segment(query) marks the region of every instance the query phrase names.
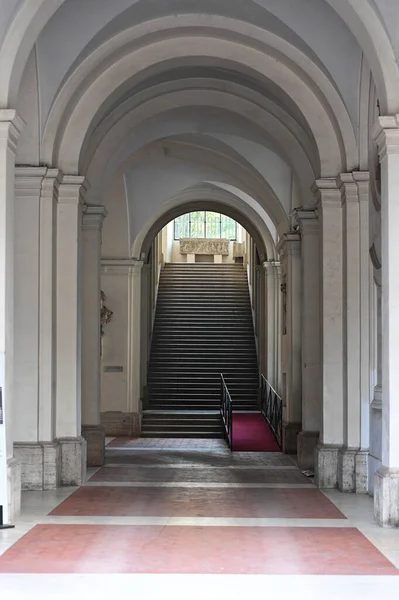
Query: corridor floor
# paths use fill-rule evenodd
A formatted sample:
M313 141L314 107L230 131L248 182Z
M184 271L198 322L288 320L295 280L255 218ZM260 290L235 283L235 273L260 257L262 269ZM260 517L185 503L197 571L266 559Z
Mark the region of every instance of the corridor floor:
M243 598L250 594L261 597L276 594L280 598L373 598L383 593L385 598L399 598L399 530L381 530L373 523L372 498L318 490L297 468L290 458L280 453L230 453L221 441L157 439L130 440L120 438L108 441L106 467L91 470L85 486L46 492L25 492L23 499L23 514L15 529L0 533L0 598L66 598L73 594L78 598L103 598L124 593L128 597L142 593L147 597L194 598Z

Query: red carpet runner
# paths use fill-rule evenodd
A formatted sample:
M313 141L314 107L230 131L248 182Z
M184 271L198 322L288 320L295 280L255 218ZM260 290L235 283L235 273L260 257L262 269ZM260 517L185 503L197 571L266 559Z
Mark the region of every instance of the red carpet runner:
M279 452L280 449L276 442L272 433L262 415L258 413L233 413L233 451L262 452Z

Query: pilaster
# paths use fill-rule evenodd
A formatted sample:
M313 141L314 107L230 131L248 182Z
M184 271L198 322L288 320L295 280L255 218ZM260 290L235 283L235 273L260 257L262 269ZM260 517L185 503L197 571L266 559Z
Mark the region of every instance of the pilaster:
M369 173L354 173L342 174L336 182L341 192L343 225L343 298L344 302L343 327L344 387L343 391L344 411L344 446L340 451L338 465L338 485L342 491L366 493L368 488L367 482L368 474L367 456L369 420L369 362L368 358L369 340L369 260L368 243L369 237L368 214L368 189Z
M105 459L105 428L100 424L101 414L101 378L100 355L101 336L100 325L101 263L101 245L103 221L107 214L105 207L101 206L86 205L83 210L82 231L82 269L83 273L82 290L82 435L85 439L87 444L87 466L101 466Z
M379 117L373 132L373 136L377 144L381 165L381 206L382 228L382 466L375 475L374 507L377 522L383 526L399 527L399 371L398 367L399 355L399 310L398 306L399 288L399 247L397 241L397 225L399 217L399 204L397 200L399 193L399 115L388 117Z
M57 333L56 356L56 434L61 446L61 485L76 485L85 480L85 467L82 457L86 460L86 443L81 437L81 287L81 241L82 209L85 193L89 187L83 177L65 174L59 187L57 214L57 245L56 314Z
M266 273L266 279L267 319L267 370L266 377L270 384L278 391L278 380L279 382L278 372L280 360L279 355L280 348L279 323L279 301L280 291L279 287L280 283L280 262L276 261L269 261L262 263Z
M5 523L13 522L20 512L21 492L20 467L13 457L13 418L12 409L13 405L14 323L14 194L15 183L14 176L17 141L24 124L13 109L1 109L0 114L0 399L1 405L0 432L0 504L3 508L3 518Z
M55 391L54 387L55 365L54 355L55 351L55 267L56 207L58 188L61 176L58 170L41 167L17 167L15 171L15 282L14 286L15 296L14 306L15 312L14 334L15 344L14 370L15 374L14 403L17 411L25 416L14 424L14 453L21 466L22 489L51 489L56 487L58 479L58 459L55 441Z
M320 425L321 401L320 352L320 237L318 215L316 210L298 210L295 214L295 219L298 225L301 236L302 305L302 347L301 358L302 380L302 430L298 436L297 457L300 468L305 469L314 469L314 454L319 436Z
M341 195L335 179L319 179L312 188L318 204L318 215L320 226L320 292L321 360L321 390L322 394L319 444L316 449L315 468L315 479L318 486L331 488L338 487L338 451L343 445L343 360L342 352L343 344L343 303L342 216Z
M141 292L143 262L135 259L103 259L101 262L102 280L105 292L108 284L109 278L113 279L112 288L120 306L121 311L114 320L122 324L117 342L112 336L109 340L110 348L114 344L122 345L124 366L126 373L123 377L123 383L118 384L118 403L121 409L117 410L106 405L102 407L101 422L105 427L106 435L125 436L132 436L139 435L141 426L142 395L141 382ZM111 386L115 384L115 374L104 372L102 376L103 384L103 391L107 398L111 395ZM107 349L105 349L104 361L107 361ZM124 399L119 397L123 389Z
M281 321L282 333L282 370L284 383L282 388L283 410L283 448L286 453L295 454L297 450L297 436L302 428L302 412L301 353L301 241L299 233L288 233L283 235L277 247L277 251L280 255L282 274L282 317Z

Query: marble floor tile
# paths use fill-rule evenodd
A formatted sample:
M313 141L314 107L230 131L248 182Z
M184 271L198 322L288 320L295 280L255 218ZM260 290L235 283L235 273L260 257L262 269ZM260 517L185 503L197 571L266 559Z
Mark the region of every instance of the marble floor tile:
M316 488L281 489L267 488L163 488L148 487L144 488L115 486L93 487L87 486L80 488L51 512L52 516L66 516L70 515L83 516L196 516L223 517L243 517L306 518L329 518L344 519L344 515Z
M398 571L357 529L351 528L326 529L322 528L296 528L284 527L276 528L226 527L222 528L142 526L82 525L37 525L0 558L0 572L37 573L111 573L242 574L385 575L399 575Z

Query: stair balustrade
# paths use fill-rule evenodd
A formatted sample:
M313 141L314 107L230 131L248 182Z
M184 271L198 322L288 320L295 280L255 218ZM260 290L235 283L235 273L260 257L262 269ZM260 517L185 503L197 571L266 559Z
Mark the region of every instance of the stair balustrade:
M233 406L230 394L224 378L222 373L221 376L221 401L220 412L223 424L225 437L226 442L232 451L233 439L233 426L232 422Z
M282 399L263 375L261 375L260 393L261 403L261 412L269 426L280 448L282 447L282 419L283 415L282 404Z

